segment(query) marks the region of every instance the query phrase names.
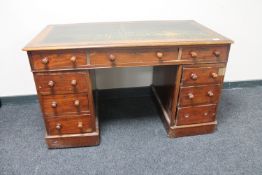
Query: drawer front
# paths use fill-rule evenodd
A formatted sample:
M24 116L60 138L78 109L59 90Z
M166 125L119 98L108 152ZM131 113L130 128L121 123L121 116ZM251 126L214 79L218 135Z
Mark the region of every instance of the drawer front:
M151 48L147 48L127 49L123 48L121 49L102 49L92 50L90 54L90 64L96 66L111 66L124 65L131 64L131 65L147 63L148 64L152 63L153 64L159 64L167 62L171 62L177 59L178 53L178 48L157 48L153 49Z
M200 106L188 107L178 108L178 113L176 123L176 125L184 125L195 124L211 122L215 121L216 111L216 105L206 105L204 106Z
M48 118L46 119L47 131L49 135L54 135L69 134L73 134L86 133L91 132L95 130L95 120L89 115L82 115L78 116L62 117Z
M34 75L37 89L39 94L43 95L47 95L74 93L88 92L88 72L68 72L64 73L37 73Z
M225 62L227 61L228 53L228 47L226 46L196 46L192 47L186 47L182 48L182 54L181 59L184 60L190 60L198 62L206 62L204 61L213 62Z
M225 67L202 67L196 68L184 67L183 69L182 84L185 85L191 85L208 84L222 84L224 77Z
M47 116L70 115L75 114L77 114L90 113L89 106L88 95L86 94L68 94L66 95L58 95L46 96L42 96L42 105L43 113Z
M208 103L214 104L218 103L219 98L220 96L221 86L219 85L211 85L207 86L203 86L187 87L181 87L180 91L179 100L179 105L182 106L188 106L204 104L210 104Z
M86 60L86 51L84 50L66 50L62 51L40 51L32 52L30 56L31 60L31 65L33 70L43 70L69 68L82 67L80 66L86 65L87 61Z

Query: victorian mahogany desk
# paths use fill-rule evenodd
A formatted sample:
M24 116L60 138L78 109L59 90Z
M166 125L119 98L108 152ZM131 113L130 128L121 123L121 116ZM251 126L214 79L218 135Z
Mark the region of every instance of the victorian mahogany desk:
M232 41L194 21L147 21L143 22L126 22L49 25L22 50L27 51L36 86L39 100L46 128L46 141L49 148L57 148L99 145L99 126L94 93L95 69L101 69L119 67L153 66L153 75L152 90L163 113L162 119L169 137L176 137L209 133L213 132L216 127L216 111L219 100L230 47Z

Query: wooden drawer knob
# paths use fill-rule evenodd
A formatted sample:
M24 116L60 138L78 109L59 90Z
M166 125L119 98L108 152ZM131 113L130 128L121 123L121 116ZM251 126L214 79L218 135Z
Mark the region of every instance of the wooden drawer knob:
M197 57L197 53L193 51L191 51L190 54L192 58L196 58Z
M76 56L72 56L70 59L71 62L74 63L76 62Z
M217 57L218 57L222 54L218 51L214 51L213 54Z
M185 114L184 116L185 118L189 118L189 114Z
M212 75L211 73L212 78L216 79L218 76L218 74L213 72Z
M212 91L208 91L208 96L210 97L214 96L213 92Z
M40 61L45 65L47 65L49 61L47 57L45 57Z
M193 99L194 97L193 93L189 93L188 96L189 99Z
M62 127L63 126L59 123L57 123L55 127L57 130L60 130Z
M52 107L55 108L57 107L57 104L54 100L51 104Z
M80 101L79 100L75 100L74 103L74 104L77 108L80 104Z
M162 59L164 55L162 52L157 52L156 55L159 59Z
M198 74L192 73L190 76L192 80L197 80L198 76L196 75Z
M78 122L78 128L81 129L83 128L83 123L82 122Z
M77 85L77 81L76 80L72 80L71 83L72 86L76 86Z
M115 62L116 58L115 55L111 54L109 55L109 59L111 62Z
M55 82L51 80L51 81L48 82L48 86L50 87L54 87L55 83Z

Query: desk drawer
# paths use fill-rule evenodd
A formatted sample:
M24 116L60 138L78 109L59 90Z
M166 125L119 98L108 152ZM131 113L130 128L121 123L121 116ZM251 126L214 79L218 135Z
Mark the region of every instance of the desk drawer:
M42 70L57 69L70 68L81 67L82 65L86 65L86 51L84 50L80 50L76 49L78 50L69 50L49 51L38 51L32 52L30 56L32 69L35 70Z
M134 48L130 49L124 48L120 48L122 49L100 49L92 50L90 53L90 63L91 65L100 66L107 66L128 65L133 65L146 63L148 64L152 63L153 64L160 64L166 62L171 62L177 59L178 53L178 48Z
M216 104L219 100L220 95L221 91L221 86L219 85L207 85L209 86L204 86L186 87L181 87L180 91L179 100L179 106L188 106L204 104Z
M177 116L176 125L185 125L194 124L211 122L215 121L216 111L216 105L202 105L204 106L200 106L188 107L178 108L178 114Z
M221 84L223 81L224 77L225 67L185 67L183 68L182 83L184 85L191 85L208 84Z
M43 95L58 94L77 93L88 92L88 76L89 76L88 72L66 72L60 73L62 72L57 72L55 73L38 73L34 74L37 89L39 94Z
M51 135L72 134L88 133L95 130L95 121L92 116L88 115L81 115L79 116L62 117L48 118L46 119L47 131L48 134Z
M58 95L46 96L42 96L42 105L43 113L47 116L69 115L75 114L79 114L88 113L90 112L88 96L88 95L84 93L82 94L76 94Z
M206 62L204 61L211 62L225 62L227 61L228 53L228 47L226 46L195 46L191 47L190 46L186 47L183 47L182 50L182 54L181 59L184 60L191 60L197 62Z

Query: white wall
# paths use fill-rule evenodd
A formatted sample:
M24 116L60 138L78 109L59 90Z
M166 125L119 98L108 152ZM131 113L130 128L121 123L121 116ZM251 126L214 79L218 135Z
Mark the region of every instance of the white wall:
M68 0L64 1L44 0L29 0L25 1L17 0L0 1L0 19L1 23L0 32L0 96L5 96L35 94L36 92L26 53L21 51L22 47L38 33L44 27L48 24L69 23L78 23L100 21L122 21L145 20L154 20L193 19L236 41L231 50L225 81L251 80L262 79L262 71L261 66L262 54L260 54L262 49L262 1L260 0L199 0L152 0L148 1L136 0L122 1L124 0L115 0L105 1L97 0L93 1L81 0ZM104 88L134 86L144 86L150 84L151 80L151 68L143 69L117 69L110 72L103 70L97 73L98 77L97 82L99 88ZM117 78L120 81L107 81L113 77ZM137 79L132 75L138 75ZM116 77L121 74L121 78Z

